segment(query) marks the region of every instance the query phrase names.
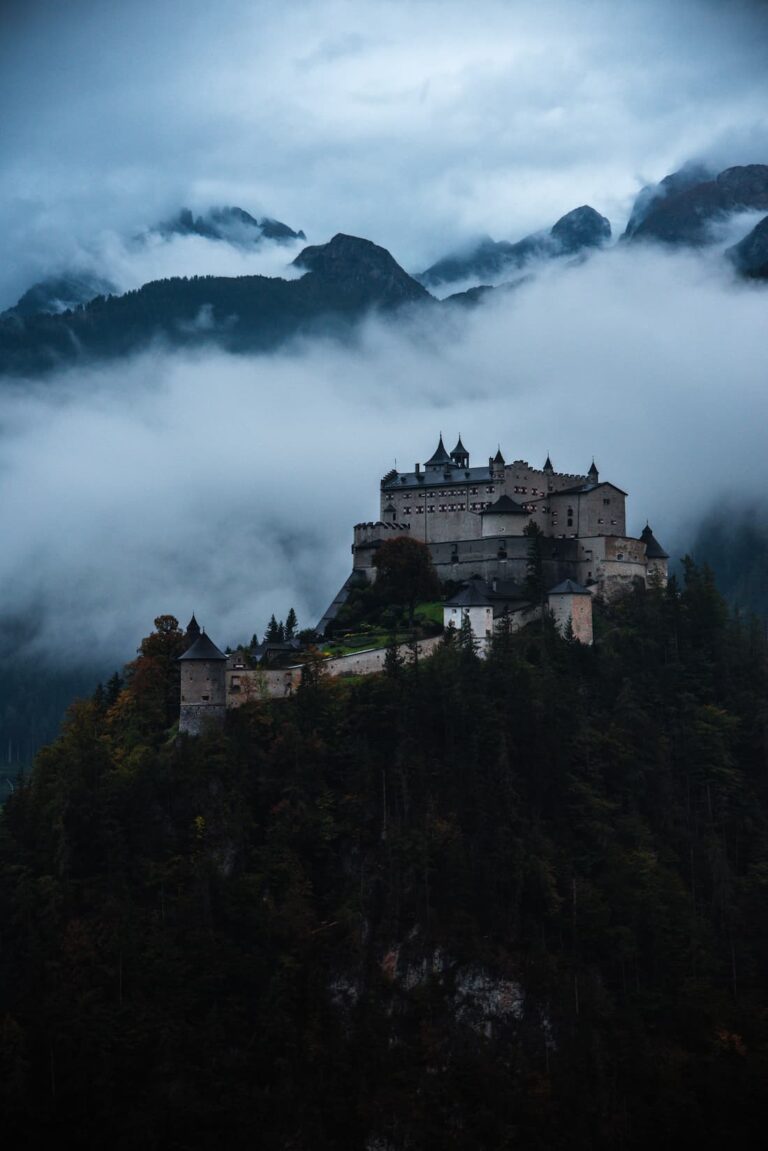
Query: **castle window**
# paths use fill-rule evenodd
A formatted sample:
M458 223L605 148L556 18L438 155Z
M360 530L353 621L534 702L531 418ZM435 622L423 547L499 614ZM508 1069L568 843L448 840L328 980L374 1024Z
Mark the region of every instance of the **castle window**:
M208 702L210 700L210 696L207 694L205 694L201 696L201 700L204 702Z
M617 521L615 519L611 519L611 521L610 521L612 525L616 525Z
M572 527L573 525L573 520L570 516L567 520L567 526Z
M603 498L603 505L606 506L610 505L610 498Z
M427 510L430 513L434 513L435 507L434 505L428 505Z
M486 493L491 494L495 493L494 492L494 487L492 486L486 486Z
M603 524L604 522L603 518L598 518L597 522L599 523L597 524Z

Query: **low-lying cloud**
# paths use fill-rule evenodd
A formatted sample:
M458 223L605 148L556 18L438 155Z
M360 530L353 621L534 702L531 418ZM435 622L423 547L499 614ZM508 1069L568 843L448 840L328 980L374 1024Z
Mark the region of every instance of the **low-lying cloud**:
M351 528L356 521L378 518L378 480L394 463L407 468L431 455L439 432L462 437L477 463L501 446L506 457L541 463L548 452L560 471L586 471L594 455L602 475L629 491L629 531L637 535L647 519L670 552L685 548L698 516L715 502L763 489L766 483L764 346L765 288L736 282L716 256L619 247L572 268L553 267L511 294L499 294L477 308L399 325L372 318L353 347L329 341L302 344L271 356L236 357L211 349L200 355L148 352L121 364L71 371L25 389L0 389L0 608L5 615L33 614L40 627L25 651L55 662L124 661L158 612L195 613L219 644L236 644L294 605L303 625L315 623L350 569Z

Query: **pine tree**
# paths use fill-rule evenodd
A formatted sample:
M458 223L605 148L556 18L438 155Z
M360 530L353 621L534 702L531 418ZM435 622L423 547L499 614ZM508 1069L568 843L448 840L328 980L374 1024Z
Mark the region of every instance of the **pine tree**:
M278 642L279 636L279 625L274 613L271 616L265 635L265 642L272 643Z
M298 623L297 616L293 607L291 607L285 621L285 637L287 641L293 639L295 634Z

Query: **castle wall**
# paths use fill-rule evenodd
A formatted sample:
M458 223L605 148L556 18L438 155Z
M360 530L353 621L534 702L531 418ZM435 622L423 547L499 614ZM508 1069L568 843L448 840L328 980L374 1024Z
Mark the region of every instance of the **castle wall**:
M569 622L572 629L573 637L581 643L588 645L593 644L592 603L591 595L569 595L560 594L549 597L548 603L550 612L560 633L565 635Z
M226 709L225 704L217 705L180 704L179 732L190 735L200 735L208 728L221 725L224 721Z
M647 572L645 546L641 540L623 536L596 536L578 540L579 556L576 578L582 584L597 583L600 593L606 595L630 586L638 579L645 581Z
M235 668L229 668L226 673L226 708L237 708L246 703L260 700L289 698L297 689L301 681L301 665L289 668L270 670ZM352 654L324 661L322 666L325 673L332 677L373 674L384 670L387 649L376 649ZM419 657L426 656L432 653L442 640L441 635L420 640L417 645ZM412 658L411 644L398 645L398 653L406 660Z
M411 530L408 524L390 521L379 521L358 524L354 528L354 540L352 548L353 558L353 570L364 572L369 580L373 582L376 576L376 569L374 565L374 555L384 541L404 536L411 536Z
M462 581L475 574L490 582L493 577L524 583L528 573L529 538L524 536L491 536L480 539L430 545L430 551L438 576L442 580ZM552 539L542 538L541 543L542 563L545 586L553 586L574 574L574 566L578 559L578 541L570 539Z
M530 521L531 516L510 513L510 514L481 515L482 529L481 533L483 537L512 536L522 536Z

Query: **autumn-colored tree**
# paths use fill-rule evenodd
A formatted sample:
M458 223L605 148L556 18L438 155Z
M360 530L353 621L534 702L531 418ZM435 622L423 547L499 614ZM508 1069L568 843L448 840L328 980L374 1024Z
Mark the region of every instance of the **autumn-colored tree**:
M167 614L155 617L155 630L141 641L138 658L127 666L126 686L114 707L115 720L129 720L140 732L169 728L178 717L179 708L180 676L178 658L185 650L185 638L176 618Z
M404 535L383 543L374 556L374 562L378 575L377 582L382 598L393 603L407 605L410 623L412 627L416 601L437 598L440 590L438 578L427 545Z

